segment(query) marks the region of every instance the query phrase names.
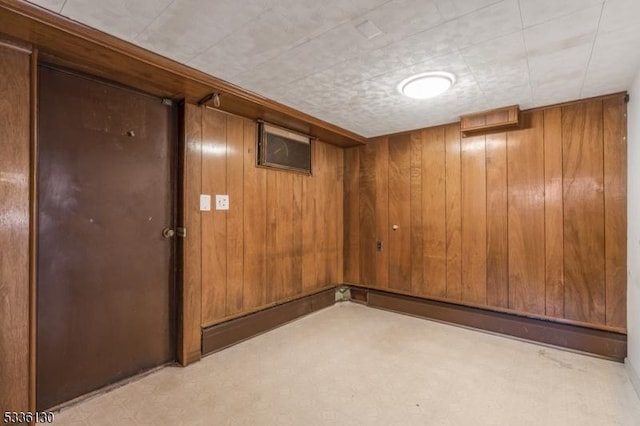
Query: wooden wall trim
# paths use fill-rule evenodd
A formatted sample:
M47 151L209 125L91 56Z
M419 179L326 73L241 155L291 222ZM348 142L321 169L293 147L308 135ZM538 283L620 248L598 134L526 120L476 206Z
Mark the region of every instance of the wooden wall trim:
M343 283L342 285L348 286L352 289L354 288L366 291L381 291L400 296L415 297L419 299L441 303L445 303L466 308L473 308L513 316L551 322L564 325L568 325L600 331L608 332L626 335L627 332L625 328L604 325L542 315L527 313L513 309L503 308L503 307L480 304L462 300L453 300L449 298L429 296L428 297L418 296L414 293L392 289L382 288L378 286L368 285L360 283Z
M30 406L30 316L31 244L30 159L31 131L32 123L29 116L32 109L31 78L31 59L28 52L0 46L0 116L0 144L2 151L0 158L0 196L3 212L0 216L0 245L2 249L0 262L0 408L9 411L28 411Z
M206 321L202 323L202 329L211 327L252 314L258 313L266 309L270 309L285 304L316 294L320 291L328 291L332 289L335 289L338 284L331 284L312 290L303 292L294 296L289 297L279 301L270 303L253 309L242 310L243 312L227 316L210 321Z
M48 61L115 81L160 96L186 100L193 103L213 92L221 93L221 109L253 119L261 118L311 135L326 142L340 146L353 146L365 143L366 139L362 136L241 88L232 84L159 55L26 2L17 0L0 0L0 31L8 36L34 44Z
M311 313L333 305L335 301L335 285L329 289L267 309L210 327L203 329L203 337L202 350L204 355L212 353L258 335Z
M601 100L603 101L620 98L624 98L628 93L624 91L609 94L565 102L537 107L535 107L520 111L520 114L530 113L537 111L542 111L555 108L569 106L589 101L597 100ZM407 130L374 137L366 139L365 143L368 143L382 137L389 137L415 133L423 131L426 128L417 128L415 129ZM460 120L452 121L453 122L444 123L429 127L427 129L432 129L444 127L445 128L454 125L460 124Z
M15 50L17 50L28 54L32 53L33 49L31 45L26 43L19 42L11 40L0 38L0 46Z
M600 356L621 362L626 358L627 349L627 340L626 335L609 331L597 330L590 328L552 322L539 319L522 317L499 312L396 294L389 292L359 287L356 291L360 294L358 299L362 299L362 291L366 292L365 304L369 306L444 322L511 336L540 343L556 346Z
M182 258L179 297L177 357L179 362L184 366L199 360L201 351L201 267L202 263L201 250L201 219L200 212L189 206L198 206L201 189L202 151L202 124L201 120L202 108L184 103L181 107L181 159L181 210L182 222L179 226L185 227L187 231L186 238L180 239L181 257Z

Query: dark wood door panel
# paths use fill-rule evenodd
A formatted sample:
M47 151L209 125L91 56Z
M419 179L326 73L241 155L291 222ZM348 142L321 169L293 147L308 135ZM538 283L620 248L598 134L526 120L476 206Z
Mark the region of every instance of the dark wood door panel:
M39 178L37 402L39 409L45 409L175 358L173 252L173 241L162 237L162 228L173 227L172 147L175 136L175 114L173 108L162 104L159 99L50 68L40 67L39 120L38 126L40 149Z

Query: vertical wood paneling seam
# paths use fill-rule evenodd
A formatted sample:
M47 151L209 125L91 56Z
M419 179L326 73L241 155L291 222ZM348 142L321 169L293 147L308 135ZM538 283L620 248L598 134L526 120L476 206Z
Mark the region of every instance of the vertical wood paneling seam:
M602 206L603 214L602 216L603 220L602 224L604 232L603 233L603 250L604 258L603 256L604 286L604 323L607 324L607 311L608 307L607 298L607 243L607 228L606 230L607 216L606 199L605 192L607 191L605 174L606 172L605 168L606 164L605 129L605 106L604 101L601 100L601 115L600 119L602 124L602 138L600 142L602 146L602 180L603 184L602 189Z
M29 345L28 386L28 406L30 411L36 411L36 377L37 361L36 357L37 343L37 243L38 189L37 185L38 179L38 134L37 130L38 78L38 50L34 48L31 54L30 69L30 140L30 221L29 250Z
M487 174L488 176L487 158L487 139L485 135L484 149L484 153L485 167L484 171L485 187L485 195L484 199L485 205L485 222L484 226L485 230L485 252L484 256L485 272L485 287L484 291L485 295L485 299L484 304L488 306L488 288L489 284L488 275L488 252L489 254L488 247L489 237L488 222L489 224L487 207L488 203L487 201L488 193L488 181Z
M505 187L506 195L505 193L506 223L506 255L506 287L507 285L506 294L507 299L506 302L507 307L510 307L510 279L509 244L510 239L509 236L510 229L509 228L509 197L509 138L510 132L506 132L505 135Z
M567 260L564 249L565 243L566 233L564 229L565 204L564 199L564 123L565 118L564 115L564 108L560 108L560 151L562 159L560 163L560 182L561 188L560 197L562 200L562 317L567 318L567 305L566 286Z
M560 182L560 193L562 217L562 239L561 237L562 248L561 252L563 257L562 266L562 272L561 276L562 282L562 297L563 306L562 317L565 318L566 317L565 296L565 259L564 255L565 239L564 223L565 219L564 198L564 144L562 140L563 112L563 108L560 108L560 153L561 159L560 163L561 171L559 182Z
M204 131L204 124L206 107L200 105L200 127L199 131L200 135L199 142L200 171L200 178L199 193L202 194L204 174L202 171L204 170L204 159L202 154L202 150ZM200 241L200 290L201 298L200 303L202 307L202 304L204 264L203 258L204 250L203 244L204 238L202 238L202 226L203 222L202 217L202 212L199 210L200 220L200 228L198 231L201 236ZM203 310L201 307L200 312L200 324L203 324Z
M391 198L389 195L389 176L392 174L388 172L391 167L391 155L389 155L390 150L389 147L390 137L384 137L385 142L387 162L386 184L387 194L387 214L386 212L387 219L387 223L383 225L387 231L382 234L387 236L387 241L386 243L388 251L390 245L389 242L391 235L388 230L391 222L391 218L389 215L389 201ZM390 288L389 272L391 268L391 257L388 253L385 257L384 255L386 266L387 281L386 287Z
M459 158L459 175L460 195L459 199L460 219L460 225L459 229L460 235L460 248L459 252L460 256L460 269L459 273L460 277L460 300L464 300L464 285L462 279L463 274L462 273L463 265L462 258L464 251L463 225L463 221L462 217L463 213L462 207L463 189L463 176L462 147L462 140L464 136L460 133L458 154Z
M242 148L240 151L240 155L242 167L242 183L241 187L242 195L242 208L239 213L241 216L241 220L242 250L242 254L241 281L242 289L240 293L240 305L242 311L244 308L245 280L245 270L244 265L245 259L246 243L244 238L245 222L245 217L244 213L245 207L245 163L244 158L247 148L246 144L245 123L243 118L241 123L242 127Z
M564 119L564 108L560 108L560 148L562 161L561 162L561 174L560 178L561 184L562 220L562 233L563 231L562 240L562 263L563 267L562 272L562 301L563 309L562 314L563 318L566 318L566 267L565 244L565 240L566 234L564 226L565 222L565 207L564 184L565 171L564 162Z
M227 307L229 288L229 255L228 251L229 243L229 231L228 227L229 221L229 210L224 210L225 226L224 250L225 262L225 271L224 294L222 298L224 305L222 311L226 317L227 312ZM225 126L224 124L225 132L225 153L224 162L225 166L224 183L224 193L228 195L228 178L230 161L229 160L229 116L224 113Z
M489 196L488 166L487 143L487 138L485 135L484 152L484 165L485 193L485 198L484 196L485 204L485 257L484 262L486 266L485 269L485 300L484 304L489 305L488 301L489 287L490 286L489 279L489 266L488 262L489 256L489 227L488 204L487 200Z
M547 281L548 277L547 272L547 203L547 183L546 162L545 119L545 114L541 113L542 128L541 133L543 138L542 143L542 154L543 162L542 166L543 186L543 224L544 240L543 244L544 262L544 311L545 315L548 314L547 299L548 282Z
M411 232L412 220L412 205L411 201L413 200L413 185L411 184L412 174L412 166L413 146L413 142L411 136L409 136L409 232ZM410 291L413 291L412 285L413 283L413 269L410 263L409 270L409 287ZM409 257L411 263L411 255L414 249L411 236L409 238ZM422 210L422 203L421 208Z
M445 279L444 292L445 296L449 296L449 261L448 257L449 233L447 228L449 223L448 218L449 207L448 188L447 169L448 165L447 156L447 147L448 143L447 132L447 127L445 127L443 131L444 155L444 226L444 246L445 268ZM423 211L423 205L421 196L421 211Z

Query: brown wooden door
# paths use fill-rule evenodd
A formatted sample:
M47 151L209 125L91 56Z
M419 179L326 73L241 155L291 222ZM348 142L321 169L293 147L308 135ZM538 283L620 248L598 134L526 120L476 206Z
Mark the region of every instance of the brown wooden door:
M176 109L162 103L160 99L58 70L40 66L39 72L39 107L38 122L39 152L37 330L37 408L46 409L135 374L173 360L175 356L175 311L174 238L163 238L163 227L173 228L174 216L173 154L176 137Z

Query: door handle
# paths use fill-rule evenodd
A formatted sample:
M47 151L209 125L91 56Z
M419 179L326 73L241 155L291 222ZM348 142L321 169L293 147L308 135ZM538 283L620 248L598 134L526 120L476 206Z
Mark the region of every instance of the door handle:
M166 239L173 237L175 235L175 231L174 230L167 227L168 228L164 228L162 232L163 237Z

